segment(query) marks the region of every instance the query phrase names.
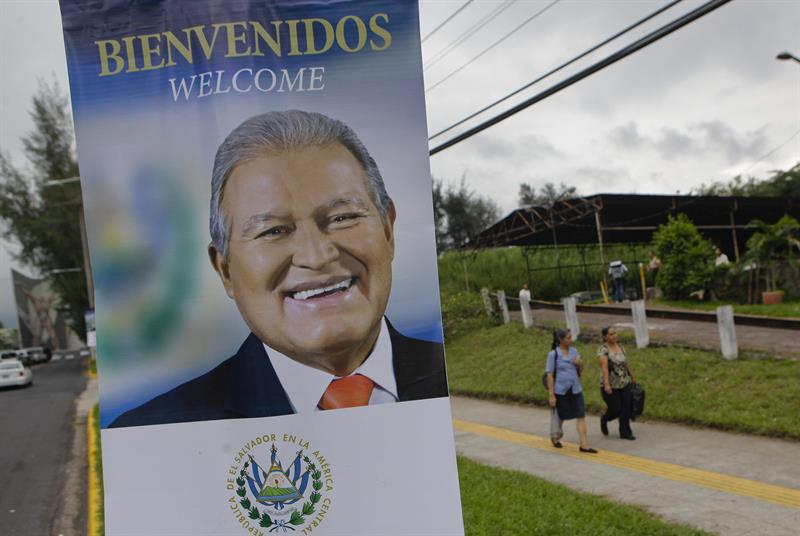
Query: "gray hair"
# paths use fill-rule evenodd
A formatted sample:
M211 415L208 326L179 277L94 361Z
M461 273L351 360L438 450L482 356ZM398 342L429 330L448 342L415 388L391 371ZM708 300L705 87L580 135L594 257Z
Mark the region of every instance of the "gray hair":
M386 222L391 200L388 195L381 175L376 163L353 130L343 122L318 113L295 110L270 112L249 118L231 132L217 150L212 174L209 229L213 246L226 258L228 254L229 234L229 223L221 208L225 184L235 168L244 162L268 154L279 154L295 149L339 143L351 153L366 173L368 189L382 220Z

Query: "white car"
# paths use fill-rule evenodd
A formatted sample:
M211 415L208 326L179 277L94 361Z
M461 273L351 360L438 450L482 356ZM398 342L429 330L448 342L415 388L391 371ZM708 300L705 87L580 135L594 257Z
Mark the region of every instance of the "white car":
M19 353L19 357L26 357L29 363L39 363L47 361L47 356L43 347L31 347L29 348L24 348L18 351Z
M23 386L27 386L33 384L32 375L32 371L24 366L18 359L5 359L0 362L0 387Z

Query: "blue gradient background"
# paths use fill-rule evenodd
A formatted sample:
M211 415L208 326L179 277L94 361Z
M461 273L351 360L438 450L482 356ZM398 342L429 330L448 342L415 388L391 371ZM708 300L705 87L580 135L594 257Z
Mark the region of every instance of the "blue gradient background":
M296 108L320 112L344 121L356 131L377 162L398 212L393 286L387 316L407 336L442 341L417 6L416 1L249 2L61 1L90 249L96 285L96 310L101 400L101 426L106 427L118 414L210 369L236 351L248 331L207 260L210 177L215 150L229 132L247 118L266 111ZM322 17L334 22L345 15L359 15L366 21L375 13L388 13L392 44L388 51L349 53L334 50L316 56L298 56L279 61L269 56L225 59L218 50L209 62L195 49L196 64L102 77L95 40L178 30L195 25L247 20L262 21ZM222 94L174 102L168 80L208 71L270 68L274 69L325 66L325 90L316 92Z

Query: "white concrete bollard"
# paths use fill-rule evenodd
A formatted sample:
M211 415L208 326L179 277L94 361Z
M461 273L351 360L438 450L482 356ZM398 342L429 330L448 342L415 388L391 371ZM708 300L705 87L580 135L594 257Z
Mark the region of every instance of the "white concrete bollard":
M533 318L532 311L530 305L530 300L522 298L520 301L520 305L523 323L524 327L528 328L532 327L533 323Z
M716 308L717 321L720 338L721 350L725 359L734 360L738 358L738 346L735 328L733 307L730 304Z
M647 324L645 303L644 300L638 300L631 302L631 307L633 319L636 344L637 348L646 348L649 344L649 332Z
M578 301L573 297L567 297L562 299L562 303L564 308L567 328L571 331L574 340L576 340L580 334L580 325L578 319L576 306Z
M490 296L490 292L488 288L481 288L481 295L485 308L487 315L491 318L493 315L493 308L491 302Z
M501 311L503 322L504 324L508 324L510 321L510 317L506 299L505 293L502 289L497 292L498 303Z

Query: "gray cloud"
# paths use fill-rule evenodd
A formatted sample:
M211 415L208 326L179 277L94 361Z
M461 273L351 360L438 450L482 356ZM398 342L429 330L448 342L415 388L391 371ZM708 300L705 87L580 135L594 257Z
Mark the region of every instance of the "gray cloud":
M694 127L704 136L704 143L707 150L725 153L728 163L734 163L743 159L756 158L762 154L766 147L765 126L753 132L748 132L741 135L737 134L729 125L717 120L698 124Z
M474 140L474 146L479 156L487 160L495 160L499 159L519 165L533 162L546 158L564 155L553 144L543 137L535 135L523 135L511 142L494 137L479 137Z
M696 140L692 139L689 135L672 128L662 128L657 138L653 143L655 148L663 158L668 159L678 156L686 156L700 151L701 149Z
M518 153L526 160L545 158L555 156L564 156L564 153L559 150L548 140L542 137L535 135L527 135L519 138L518 143L519 149Z
M756 158L763 153L767 145L766 127L762 127L754 131L738 132L728 124L720 120L713 120L691 124L684 128L663 127L652 137L641 134L635 122L631 121L608 131L607 138L614 148L626 150L652 148L664 159L673 159L677 157L694 157L700 155L706 155L710 157L718 157L730 164L746 159Z
M635 122L631 121L626 124L615 128L609 132L608 137L613 144L624 149L631 149L640 147L645 143L646 139L638 132L638 128Z
M498 138L486 136L474 139L473 145L476 150L478 155L486 159L509 159L514 155L515 151L514 145Z
M574 169L573 175L569 180L568 184L577 186L580 193L585 194L589 194L597 192L606 192L614 190L620 186L627 185L627 188L632 188L631 175L628 169L621 167L581 166Z

